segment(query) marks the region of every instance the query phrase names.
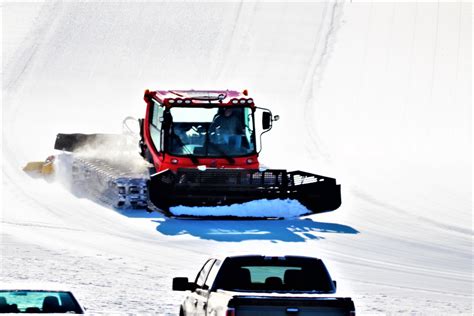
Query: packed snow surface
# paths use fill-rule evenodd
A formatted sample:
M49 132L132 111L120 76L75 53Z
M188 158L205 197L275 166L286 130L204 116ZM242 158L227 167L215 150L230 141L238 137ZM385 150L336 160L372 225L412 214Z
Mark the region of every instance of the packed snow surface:
M0 284L19 281L67 283L91 313L176 315L185 294L171 291L172 276L193 277L207 257L212 255L261 254L309 255L322 258L338 285L338 292L353 297L359 315L472 315L472 75L472 7L470 3L285 2L92 2L43 1L35 2L7 2L2 5L3 82L2 125L2 188ZM181 220L143 211L116 211L85 199L77 198L58 182L31 178L21 171L26 162L51 156L56 133L120 133L123 117L144 117L144 89L194 89L247 89L257 104L282 117L264 137L260 161L273 168L301 170L336 178L342 186L342 206L334 212L282 220L235 221L213 220Z
M292 218L304 215L311 212L298 201L289 199L275 199L273 200L263 199L244 203L213 207L198 207L178 206L170 208L170 212L174 215L181 216L229 216L246 218L244 217L258 217L263 218L267 217L276 218Z

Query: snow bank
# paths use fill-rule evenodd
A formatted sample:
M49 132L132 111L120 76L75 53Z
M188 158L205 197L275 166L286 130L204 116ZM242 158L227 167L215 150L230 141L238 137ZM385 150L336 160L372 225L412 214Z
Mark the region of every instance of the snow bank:
M304 215L311 212L298 201L289 199L276 199L272 200L262 199L239 204L235 204L227 206L207 207L195 207L179 206L170 208L171 213L177 216L213 216L222 217L227 216L247 218L250 217L261 217L292 218Z

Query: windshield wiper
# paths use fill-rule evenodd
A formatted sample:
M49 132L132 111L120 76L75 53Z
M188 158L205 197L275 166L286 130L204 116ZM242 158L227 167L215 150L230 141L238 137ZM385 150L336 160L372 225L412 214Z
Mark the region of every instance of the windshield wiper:
M229 156L222 148L211 141L209 135L209 125L206 129L205 140L205 144L206 154L207 158L209 155L209 150L208 148L212 146L214 148L231 164L235 164L235 160L234 158Z
M207 145L211 146L217 150L222 156L224 158L231 164L235 164L235 159L227 154L221 147L210 141L209 142L208 140Z

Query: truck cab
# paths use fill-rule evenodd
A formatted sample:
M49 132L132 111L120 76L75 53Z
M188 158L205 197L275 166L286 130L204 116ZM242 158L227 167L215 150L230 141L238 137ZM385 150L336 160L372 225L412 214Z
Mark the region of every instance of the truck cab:
M336 282L332 280L330 275L323 262L317 258L298 256L281 256L277 257L256 255L236 256L224 258L210 258L202 267L193 282L189 282L187 278L173 278L173 290L180 291L190 291L180 308L180 315L249 316L258 315L262 316L295 315L315 315L319 313L326 315L355 315L355 307L350 297L336 297Z

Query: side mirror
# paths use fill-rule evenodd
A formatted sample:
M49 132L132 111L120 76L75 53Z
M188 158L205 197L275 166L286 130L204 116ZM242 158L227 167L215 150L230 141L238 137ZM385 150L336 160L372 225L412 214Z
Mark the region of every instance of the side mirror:
M173 278L173 282L172 289L174 291L185 291L189 290L192 291L196 289L196 287L194 283L190 283L186 277L175 277L177 278Z
M337 289L337 283L334 279L333 281L333 284L335 289Z
M272 124L272 114L269 112L263 112L262 115L262 126L264 130L267 130L271 128Z

